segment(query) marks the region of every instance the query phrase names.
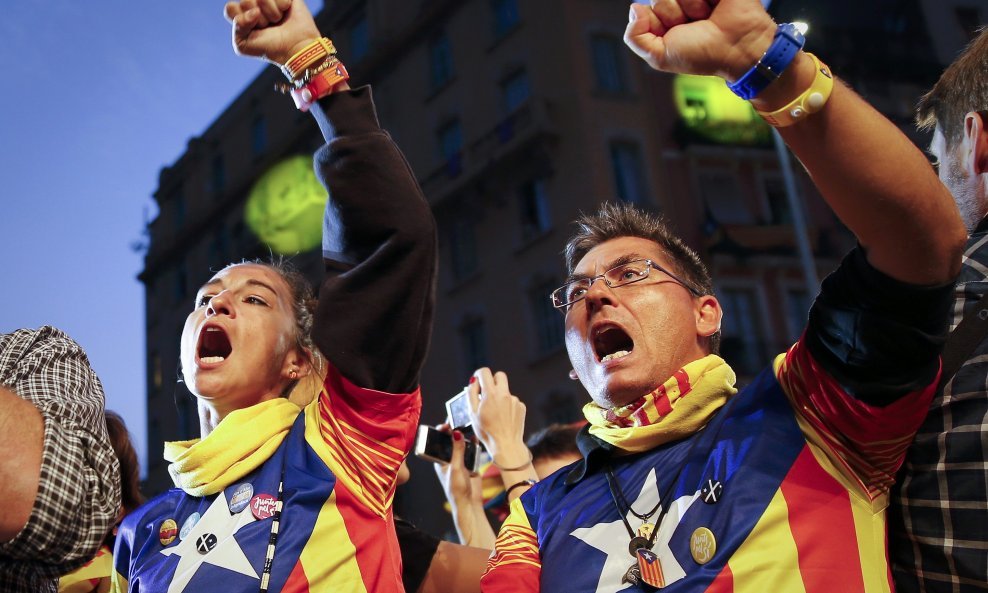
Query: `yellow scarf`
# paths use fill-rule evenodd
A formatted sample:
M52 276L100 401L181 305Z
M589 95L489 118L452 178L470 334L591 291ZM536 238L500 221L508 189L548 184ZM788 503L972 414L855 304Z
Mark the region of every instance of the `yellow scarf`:
M628 405L612 409L605 409L592 402L585 405L582 411L590 424L589 433L627 452L642 452L664 443L682 439L700 430L736 390L734 386L736 376L728 364L718 356L712 354L687 364L658 388Z
M278 398L229 413L206 438L165 443L164 458L170 462L168 469L174 483L191 496L207 496L219 492L257 468L271 456L287 435L300 410L298 406L286 399Z

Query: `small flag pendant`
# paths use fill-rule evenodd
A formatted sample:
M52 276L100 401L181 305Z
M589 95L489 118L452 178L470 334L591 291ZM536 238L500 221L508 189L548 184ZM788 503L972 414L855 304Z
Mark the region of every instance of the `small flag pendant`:
M647 549L639 549L637 552L638 564L641 580L655 588L663 588L665 584L660 560L655 553Z

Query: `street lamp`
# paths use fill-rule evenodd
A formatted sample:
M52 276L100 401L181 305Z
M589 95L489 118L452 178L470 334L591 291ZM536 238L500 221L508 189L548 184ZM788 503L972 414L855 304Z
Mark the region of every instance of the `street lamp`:
M773 126L772 131L773 140L782 172L785 190L792 217L792 223L795 235L806 287L807 297L811 299L818 289L819 281L816 272L815 263L807 232L806 218L802 203L799 197L789 151L777 129ZM805 35L809 28L808 22L797 21L793 23L799 32Z

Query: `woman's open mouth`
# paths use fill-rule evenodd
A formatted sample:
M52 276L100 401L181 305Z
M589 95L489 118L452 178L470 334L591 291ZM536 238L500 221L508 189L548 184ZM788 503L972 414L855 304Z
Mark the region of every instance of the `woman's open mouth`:
M215 326L206 326L201 330L197 351L197 355L200 363L208 365L217 364L222 362L232 353L232 346L226 333L221 327Z

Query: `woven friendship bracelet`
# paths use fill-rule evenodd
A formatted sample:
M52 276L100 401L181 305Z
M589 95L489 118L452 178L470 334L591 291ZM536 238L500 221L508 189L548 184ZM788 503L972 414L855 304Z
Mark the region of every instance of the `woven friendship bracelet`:
M288 79L294 81L307 69L328 56L335 56L337 52L331 40L325 37L313 41L304 47L290 58L280 69Z
M310 83L315 76L331 68L334 68L342 62L335 56L328 56L324 61L314 68L308 68L303 71L300 76L289 83L275 83L275 89L283 94L289 93L294 89L300 89Z

